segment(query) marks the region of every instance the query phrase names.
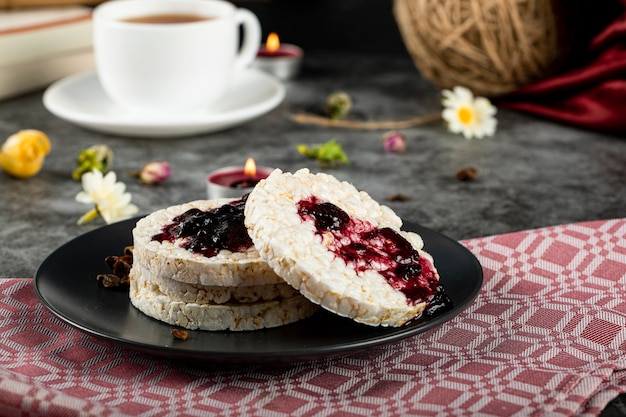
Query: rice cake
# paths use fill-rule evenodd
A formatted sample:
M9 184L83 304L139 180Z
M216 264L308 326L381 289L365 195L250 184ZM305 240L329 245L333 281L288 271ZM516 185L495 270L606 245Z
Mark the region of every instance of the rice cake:
M273 272L255 249L243 225L243 200L219 199L215 200L199 200L157 211L140 220L133 230L134 247L133 252L133 264L129 274L131 303L144 314L167 323L195 330L254 330L287 324L311 316L318 308ZM191 222L202 219L215 210L227 211L236 205L238 211L233 218L242 225L218 222L217 228L227 236L230 228L241 228L246 237L237 236L233 237L242 241L237 250L211 249L211 256L204 256L209 249L190 245L197 245L185 237L182 228L191 227L180 219L187 219ZM192 225L199 230L186 230L196 237L200 233L212 233L202 223ZM211 241L215 237L207 234L206 238Z
M165 240L160 242L152 238L162 232L162 228L171 223L175 217L181 215L191 209L206 211L222 206L233 201L232 199L215 199L213 200L199 200L179 205L172 206L152 213L139 221L133 231L134 250L133 254L135 263L151 271L154 276L163 277L184 283L215 286L241 286L279 284L284 282L268 265L259 255L257 251L253 245L243 252L232 252L228 250L222 250L216 256L208 257L188 250L181 246L184 239L178 239L172 242Z
M402 220L389 208L379 204L366 193L327 174L311 174L306 168L290 174L277 169L266 179L257 184L249 196L244 211L244 222L251 238L260 255L276 273L310 300L335 313L368 325L399 326L420 315L434 295L439 279L432 257L424 251L421 237L416 233L401 231ZM385 252L390 243L412 254L416 261L407 264L396 262L392 271L421 270L419 274L404 283L390 275L387 264L394 261L379 256L374 263L357 252L345 253L337 251L363 246L363 242L356 241L366 235L372 237L363 250ZM347 216L352 229L341 233L331 233L328 229L320 230L315 219L311 220L302 208L309 201L336 208L337 216ZM334 217L314 212L313 217ZM326 218L322 220L333 224L333 219Z
M156 275L144 267L137 264L133 267L135 273L149 278L150 282L157 288L159 292L170 298L173 301L179 301L188 303L209 304L223 304L231 302L244 303L252 303L258 301L266 301L281 298L289 298L299 293L285 281L275 284L236 286L215 286L185 283L163 276Z
M278 298L271 300L248 303L229 302L224 304L202 303L189 303L182 301L177 301L160 291L159 287L151 281L151 274L143 269L132 267L130 274L130 301L139 310L146 315L172 325L178 326L193 330L219 331L223 330L238 331L248 331L285 325L309 317L317 311L318 307L300 294L296 294L286 298Z

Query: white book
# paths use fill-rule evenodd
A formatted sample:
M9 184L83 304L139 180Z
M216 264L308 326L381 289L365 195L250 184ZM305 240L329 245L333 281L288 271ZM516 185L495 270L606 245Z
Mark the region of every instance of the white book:
M91 12L91 8L83 6L69 6L37 9L0 10L0 67L8 66L39 59L51 57L69 52L92 47L93 42Z
M46 87L55 81L70 75L81 72L90 71L95 70L95 64L92 50L87 48L73 52L54 56L8 66L0 67L0 100L6 99L37 90Z

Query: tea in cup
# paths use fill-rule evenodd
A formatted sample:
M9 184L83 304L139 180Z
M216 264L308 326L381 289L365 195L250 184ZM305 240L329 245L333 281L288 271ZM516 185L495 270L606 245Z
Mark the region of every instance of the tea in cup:
M224 94L239 72L248 67L255 59L261 40L261 29L259 21L253 13L222 0L112 0L96 6L93 14L94 36L93 45L98 77L104 91L117 105L135 113L154 115L180 113L200 108L207 108Z

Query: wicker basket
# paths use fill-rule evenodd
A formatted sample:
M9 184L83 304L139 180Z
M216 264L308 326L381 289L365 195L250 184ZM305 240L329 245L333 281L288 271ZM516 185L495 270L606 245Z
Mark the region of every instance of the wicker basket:
M545 0L394 0L394 14L406 47L419 71L439 88L450 88L459 85L469 88L476 94L491 97L498 96L515 90L524 85L545 77L559 59L559 46L561 35L557 24L558 20L554 2Z

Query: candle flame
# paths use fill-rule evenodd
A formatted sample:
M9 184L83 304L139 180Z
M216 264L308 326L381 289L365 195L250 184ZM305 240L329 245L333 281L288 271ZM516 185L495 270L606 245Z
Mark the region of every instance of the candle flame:
M257 171L255 162L253 158L248 158L245 163L244 168L244 174L250 177L252 177L256 176Z
M279 49L280 45L280 41L278 35L274 32L273 32L268 35L266 43L266 49L270 52L275 52Z

